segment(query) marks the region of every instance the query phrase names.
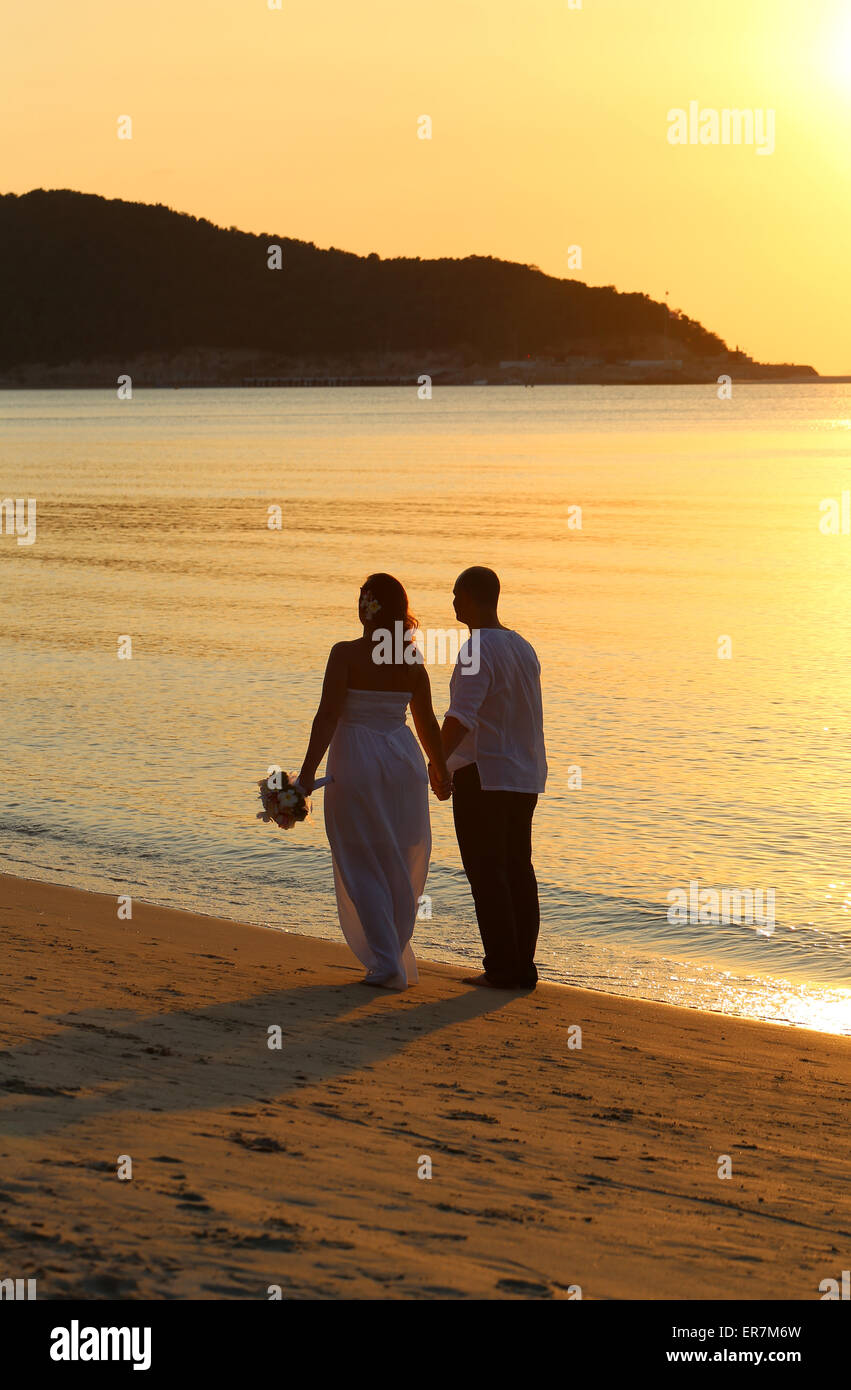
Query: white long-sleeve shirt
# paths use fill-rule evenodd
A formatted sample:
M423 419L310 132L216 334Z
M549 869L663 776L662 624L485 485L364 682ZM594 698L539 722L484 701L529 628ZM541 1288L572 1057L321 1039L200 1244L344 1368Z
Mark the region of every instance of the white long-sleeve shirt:
M482 789L544 793L547 774L539 661L533 647L516 631L500 628L483 628L475 631L479 645L478 664L469 638L460 651L450 681L450 705L447 712L468 730L448 762L450 773L474 761L478 766Z

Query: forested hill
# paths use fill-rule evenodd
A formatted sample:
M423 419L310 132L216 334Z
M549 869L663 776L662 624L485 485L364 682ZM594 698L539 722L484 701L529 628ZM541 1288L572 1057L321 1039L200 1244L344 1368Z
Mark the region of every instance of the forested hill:
M535 267L482 256L453 259L363 257L270 233L253 235L155 205L134 203L66 190L0 195L0 368L30 362L53 364L115 356L124 359L146 352L173 353L186 348L250 349L306 358L406 352L459 353L477 361L590 354L602 358L659 356L662 342L671 357L716 357L727 352L723 341L694 321L641 294L629 294L545 275ZM269 269L269 246L281 247L281 269Z

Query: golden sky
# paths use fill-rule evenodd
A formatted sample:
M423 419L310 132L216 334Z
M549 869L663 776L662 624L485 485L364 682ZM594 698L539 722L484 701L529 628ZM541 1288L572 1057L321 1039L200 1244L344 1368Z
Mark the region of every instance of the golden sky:
M145 0L128 7L98 0L9 5L0 55L0 135L3 193L60 187L170 206L229 227L286 235L362 253L432 256L486 254L534 264L548 272L664 298L761 360L810 362L824 373L851 373L851 0L581 0L581 10L566 0L284 0L276 10L265 0ZM703 108L775 111L775 152L760 156L755 146L670 144L668 113L693 101ZM133 117L133 140L116 138L120 115ZM568 269L569 246L582 246L583 271ZM431 116L432 140L417 138L417 120Z

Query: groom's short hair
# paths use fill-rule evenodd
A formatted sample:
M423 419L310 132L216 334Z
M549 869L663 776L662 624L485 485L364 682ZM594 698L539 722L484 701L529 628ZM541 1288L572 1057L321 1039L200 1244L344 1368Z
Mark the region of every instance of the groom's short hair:
M456 581L456 587L462 589L478 603L487 607L496 607L499 599L500 591L500 581L495 572L487 567L474 566L463 571Z

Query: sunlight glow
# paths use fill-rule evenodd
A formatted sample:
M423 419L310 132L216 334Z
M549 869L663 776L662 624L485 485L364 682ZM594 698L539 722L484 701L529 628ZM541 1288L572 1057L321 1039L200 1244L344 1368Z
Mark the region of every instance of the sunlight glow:
M847 89L849 95L851 95L851 16L843 14L838 17L836 27L828 39L827 66L830 76Z

